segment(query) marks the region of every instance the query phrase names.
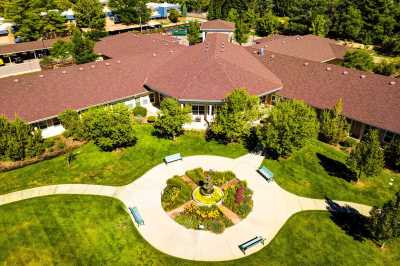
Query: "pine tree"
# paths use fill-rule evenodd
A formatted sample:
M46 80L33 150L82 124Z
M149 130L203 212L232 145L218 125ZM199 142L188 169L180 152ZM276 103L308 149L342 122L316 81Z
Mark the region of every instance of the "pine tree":
M249 35L250 31L248 26L241 18L236 21L235 26L234 37L236 41L237 42L241 45L244 43L246 43L249 37Z
M72 45L72 47L71 52L74 59L77 64L81 64L93 61L97 58L97 56L93 51L94 46L94 42L91 40L83 36L83 34L78 29L74 31L73 36L71 41Z
M321 135L324 140L331 144L336 144L340 142L345 140L348 135L349 130L350 126L346 119L342 114L343 108L343 102L341 98L336 104L333 109L324 110L321 115L321 119L320 132Z
M198 21L189 21L188 34L188 40L190 45L193 45L197 43L201 42L200 31L200 25Z
M397 192L394 198L386 203L384 205L382 208L375 207L371 210L370 215L370 219L369 228L371 235L381 246L383 248L387 240L400 236L400 192Z
M386 145L385 150L385 160L388 166L392 167L393 169L400 170L400 136L395 136L392 141L388 144Z
M380 144L379 137L379 132L376 130L372 130L367 133L365 137L351 152L346 162L350 169L357 173L359 179L363 173L367 176L375 176L379 174L382 170L384 165L384 154Z

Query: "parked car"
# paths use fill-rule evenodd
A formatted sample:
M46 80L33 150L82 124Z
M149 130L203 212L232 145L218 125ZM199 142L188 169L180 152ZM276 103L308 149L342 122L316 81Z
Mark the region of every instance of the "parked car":
M15 56L14 58L13 56L13 62L17 64L25 62L24 61L24 59L23 58L19 56Z
M0 66L5 66L4 60L1 58L0 59Z

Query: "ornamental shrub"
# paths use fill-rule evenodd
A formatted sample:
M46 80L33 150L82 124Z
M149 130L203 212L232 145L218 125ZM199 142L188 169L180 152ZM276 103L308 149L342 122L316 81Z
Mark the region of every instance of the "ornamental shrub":
M206 228L212 232L218 234L222 233L225 229L225 225L222 221L216 220L210 220L206 221Z
M135 144L137 139L134 134L133 125L130 111L127 106L121 104L100 108L94 108L89 110L82 114L82 131L86 140L91 140L104 151L110 151L117 148L131 146Z
M144 107L140 106L136 106L132 111L134 115L135 116L146 117L147 113L147 109Z
M156 121L156 117L154 116L151 116L147 117L147 122L150 123L154 123Z

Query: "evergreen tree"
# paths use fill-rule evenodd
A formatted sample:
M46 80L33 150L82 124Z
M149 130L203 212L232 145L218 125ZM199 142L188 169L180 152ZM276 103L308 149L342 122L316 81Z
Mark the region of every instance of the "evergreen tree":
M372 56L366 51L364 50L356 50L354 51L349 51L345 54L344 58L344 62L343 65L347 67L356 69L364 71L370 71L374 68L374 64Z
M228 14L227 21L234 22L234 23L238 20L239 16L239 14L236 9L230 9L229 13Z
M400 33L397 34L393 36L386 36L383 41L382 46L382 51L389 55L393 55L396 56L400 55Z
M334 18L332 31L334 32L336 36L347 39L360 40L362 30L364 26L364 22L361 11L356 7L352 5L346 5L344 6L339 6L335 14Z
M34 129L31 135L32 136L29 136L26 147L26 157L31 158L39 155L43 153L45 149L44 146L44 142L42 136L41 130L40 129L36 129L35 131Z
M234 35L236 42L238 42L241 46L244 42L245 44L248 40L250 31L248 26L242 19L238 19L235 24L235 28Z
M42 32L43 36L45 36L46 39L55 38L58 36L60 36L64 35L67 31L66 22L66 18L60 15L59 11L48 11L46 16L43 17L43 19L42 23L44 24Z
M98 0L77 0L77 1L73 8L76 21L78 27L82 29L83 28L87 28L91 30L98 31L104 31L105 23L105 15L103 11L103 8L101 4Z
M258 97L249 94L246 89L235 89L232 93L225 98L223 106L217 111L215 118L210 127L210 131L216 138L225 142L238 142L243 138L249 136L252 124L259 116L259 101Z
M400 136L396 135L390 143L385 146L385 161L388 166L398 171L400 171Z
M333 109L324 110L321 115L320 134L324 140L331 144L337 144L340 142L345 140L348 135L349 130L350 126L346 119L342 114L343 108L343 101L340 99L336 104Z
M259 18L256 23L256 33L261 36L265 36L276 33L278 29L280 23L278 19L275 15L273 15L272 11L268 11L264 16Z
M274 7L274 2L276 1L270 0L256 0L256 11L260 16L261 17L265 15L267 13L272 11Z
M312 22L311 32L315 35L319 36L324 37L326 36L329 30L330 22L329 24L329 19L324 15L317 14L313 19Z
M383 248L387 240L400 236L400 192L397 192L394 198L386 203L384 205L382 208L375 207L371 210L370 215L370 219L369 228L371 235L381 246Z
M30 135L31 130L29 125L25 123L20 119L16 118L11 124L11 125L8 137L8 145L6 153L6 156L12 160L15 161L24 159L26 155L26 150L25 149L27 145Z
M150 20L151 12L146 6L146 0L110 0L108 5L114 13L120 17L122 23L127 24L141 23L145 23Z
M186 17L187 15L187 7L186 3L183 3L182 7L181 8L181 13L183 17Z
M311 139L316 139L318 133L319 125L315 110L301 101L295 100L287 100L283 101L279 101L271 111L268 117L264 119L262 126L260 129L260 137L265 148L272 150L279 156L285 157L289 156L292 152L301 148Z
M359 179L362 173L368 176L375 176L379 174L382 170L384 165L384 154L380 144L379 137L379 132L376 130L370 130L366 135L364 139L352 150L346 162L350 169L357 173Z
M200 33L201 35L200 29L200 25L198 21L189 21L188 34L187 33L188 40L190 45L193 45L197 43L201 42L201 40Z
M175 9L171 9L169 12L169 14L168 19L173 23L177 23L178 21L180 16L179 12Z
M155 131L158 135L163 137L175 139L179 135L183 133L183 125L191 121L190 111L191 113L190 107L181 107L179 103L175 99L169 98L165 98L161 103L160 108L160 112L158 115L157 119L154 124Z
M82 64L93 61L97 58L97 56L93 51L94 46L94 42L91 40L87 38L82 35L81 31L77 30L75 30L73 34L71 42L72 42L72 50L71 48L72 55L74 59L77 64Z

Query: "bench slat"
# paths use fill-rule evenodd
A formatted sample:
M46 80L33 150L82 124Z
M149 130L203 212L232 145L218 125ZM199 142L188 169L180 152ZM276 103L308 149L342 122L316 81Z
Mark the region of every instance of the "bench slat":
M135 220L138 225L144 225L144 222L141 216L136 207L131 207L133 208L129 208L129 209Z
M264 241L266 240L262 237L258 236L254 238L240 245L239 244L239 249L244 253L249 248L259 243L262 243L264 246Z
M164 159L166 163L170 163L178 160L182 160L182 158L180 153L175 153L177 154L173 154L165 157Z

